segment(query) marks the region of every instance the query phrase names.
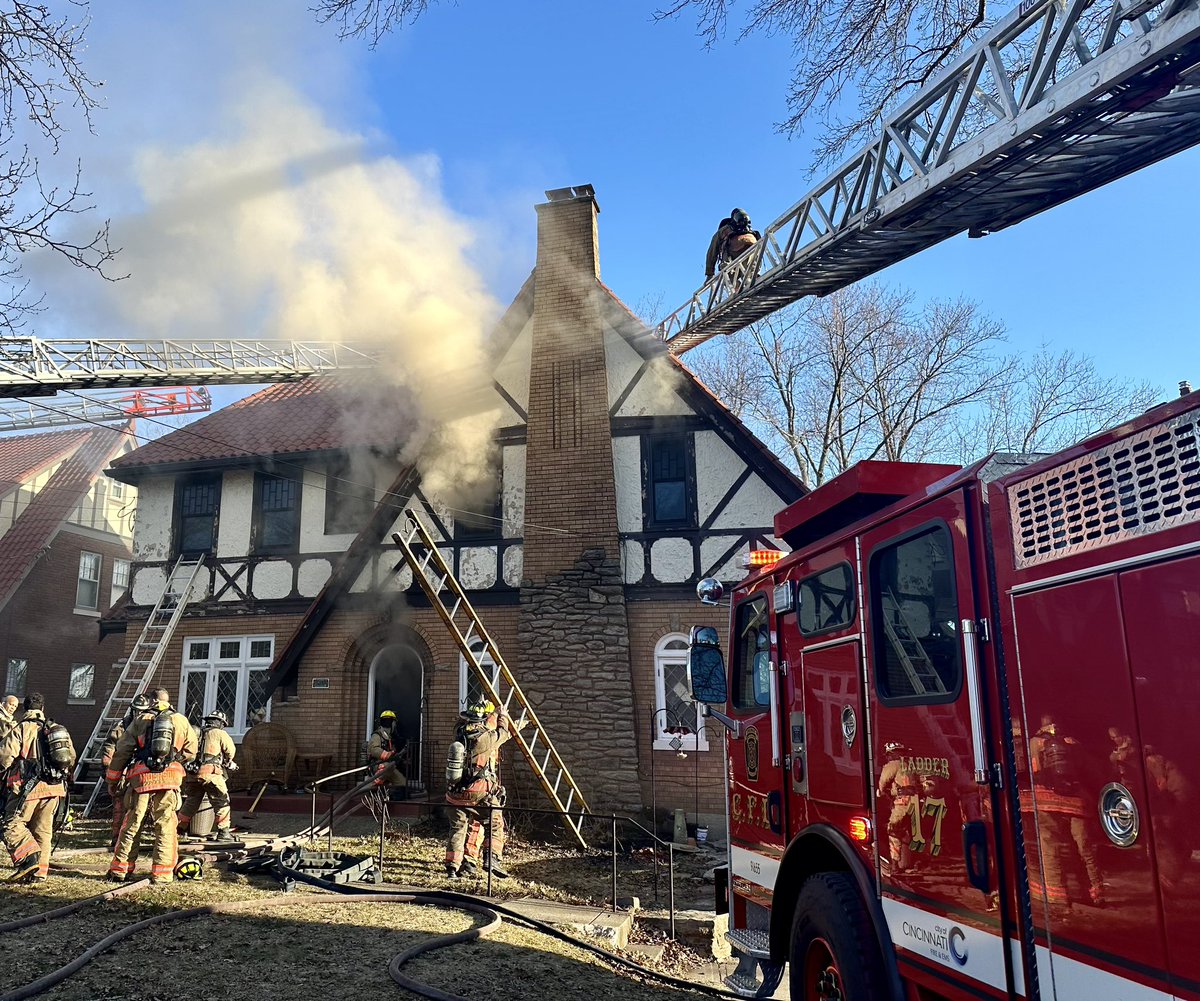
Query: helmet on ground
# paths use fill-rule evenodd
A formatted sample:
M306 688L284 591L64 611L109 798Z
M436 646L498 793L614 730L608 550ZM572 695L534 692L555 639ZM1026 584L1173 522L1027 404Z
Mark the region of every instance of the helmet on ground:
M180 860L175 867L174 872L175 877L181 880L198 880L203 878L203 866L200 859L193 857L188 857Z
M489 700L481 700L468 706L463 715L469 719L474 720L484 720L496 711L495 705Z
M228 727L229 723L227 715L222 710L215 710L207 715L202 719L206 723L210 723L215 724L221 727Z

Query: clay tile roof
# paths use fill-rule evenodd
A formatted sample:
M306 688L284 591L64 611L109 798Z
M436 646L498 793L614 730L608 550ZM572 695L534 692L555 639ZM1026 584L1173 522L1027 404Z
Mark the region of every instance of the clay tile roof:
M37 433L0 438L0 496L13 487L31 478L39 471L68 455L82 443L90 433L87 429L68 429L58 431Z
M295 454L358 446L400 444L407 435L406 408L402 390L382 384L361 373L345 372L311 376L302 380L273 385L120 457L112 463L112 469L127 471L162 465L172 465L277 454Z
M126 428L99 428L70 433L77 435L77 447L50 478L0 540L0 609L4 606L57 534L62 524L85 494L94 478L98 476L112 454L122 443ZM65 432L56 432L34 437L61 437Z

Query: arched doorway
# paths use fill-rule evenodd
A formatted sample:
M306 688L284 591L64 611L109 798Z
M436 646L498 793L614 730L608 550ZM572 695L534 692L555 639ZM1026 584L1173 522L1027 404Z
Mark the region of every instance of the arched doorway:
M367 735L373 730L378 713L390 708L397 715L397 734L410 741L410 778L422 775L420 756L423 733L424 686L424 662L419 652L411 645L401 642L384 645L372 659L369 671L365 727Z

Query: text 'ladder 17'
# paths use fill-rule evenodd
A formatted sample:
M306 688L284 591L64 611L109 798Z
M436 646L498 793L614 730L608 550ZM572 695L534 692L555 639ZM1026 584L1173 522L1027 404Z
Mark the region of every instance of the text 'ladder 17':
M582 831L583 818L590 812L585 799L496 646L418 515L412 509L406 510L405 535L393 534L393 539L413 572L413 577L443 621L488 697L511 716L528 718L529 728L514 732L513 738L579 846L587 847ZM496 667L495 684L491 672L482 666L489 659ZM450 604L443 600L443 591L449 595ZM515 702L520 714L512 711Z
M126 661L78 762L76 777L80 776L86 766L101 766L102 748L112 727L122 719L136 695L146 690L153 680L164 654L191 597L194 583L204 561L202 556L192 559L179 558L169 574L162 591ZM104 783L104 773L101 769L83 811L83 817L88 817Z

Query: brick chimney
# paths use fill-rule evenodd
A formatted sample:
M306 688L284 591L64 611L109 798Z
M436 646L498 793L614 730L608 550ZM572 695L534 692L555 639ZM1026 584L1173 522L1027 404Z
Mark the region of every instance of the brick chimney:
M523 685L542 696L537 710L594 811L641 809L630 648L617 527L616 500L603 329L601 322L596 198L590 185L546 191L548 202L539 205L526 455L524 553L519 644Z

